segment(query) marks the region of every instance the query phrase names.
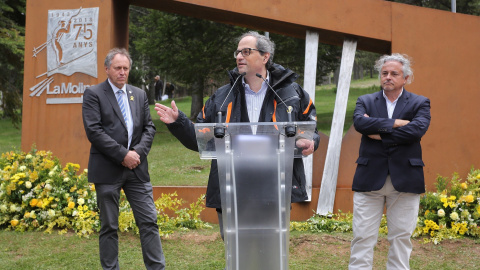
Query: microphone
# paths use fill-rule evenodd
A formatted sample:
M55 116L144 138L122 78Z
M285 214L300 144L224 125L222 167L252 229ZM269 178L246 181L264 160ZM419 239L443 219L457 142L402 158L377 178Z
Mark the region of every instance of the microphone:
M287 109L287 114L288 120L287 124L285 128L285 132L287 137L294 137L296 134L296 128L292 121L292 118L291 113L293 110L292 106L287 106L283 100L276 92L272 87L261 74L257 73L256 72L256 76L260 78L266 83L269 88L279 99L283 104Z
M282 99L270 85L262 75L258 73L256 73L256 76L262 79L277 97L280 99L281 103L283 103L285 107L287 107L287 111L288 109L288 108L286 104L285 103Z
M246 75L246 72L242 72L244 73L240 73L227 94L224 100L217 113L216 120L216 124L214 128L214 136L217 138L223 138L225 135L225 129L223 125L222 124L222 115L221 110L229 95L237 83L240 78Z

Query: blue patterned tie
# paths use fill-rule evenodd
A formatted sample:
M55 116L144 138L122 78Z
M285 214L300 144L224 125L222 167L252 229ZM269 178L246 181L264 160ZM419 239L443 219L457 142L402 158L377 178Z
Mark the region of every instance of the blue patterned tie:
M117 96L116 94L117 101L119 105L125 121L125 123L128 123L128 120L126 110L126 105L124 101L123 96L124 91L120 89L120 90L116 92Z

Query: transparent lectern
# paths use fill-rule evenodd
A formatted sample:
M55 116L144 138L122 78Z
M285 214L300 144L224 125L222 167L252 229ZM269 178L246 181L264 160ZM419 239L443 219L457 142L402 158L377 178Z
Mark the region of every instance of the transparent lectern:
M195 124L197 140L201 159L217 159L221 196L224 230L225 252L227 270L253 270L257 269L266 270L281 270L288 269L289 228L291 195L291 183L294 157L301 158L302 149L297 149L295 142L300 139L312 139L316 122L295 122L261 123ZM221 139L214 136L214 130L219 127L224 130L224 135ZM286 136L285 127L294 125L294 134L289 133L291 137Z

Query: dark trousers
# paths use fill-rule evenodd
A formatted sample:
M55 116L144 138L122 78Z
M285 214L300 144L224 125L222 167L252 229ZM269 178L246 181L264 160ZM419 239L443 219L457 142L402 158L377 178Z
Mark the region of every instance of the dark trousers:
M139 229L143 258L146 269L165 269L165 259L162 248L157 221L157 214L153 199L152 186L150 182L143 182L138 179L133 171L125 168L123 176L117 183L111 184L96 184L97 202L100 212L101 229L99 236L99 241L100 259L103 269L120 269L118 258L118 233L119 202L121 189L123 189L133 211L136 224Z
M223 219L222 210L218 208L216 210L219 224L219 228L222 240L224 240L224 232Z

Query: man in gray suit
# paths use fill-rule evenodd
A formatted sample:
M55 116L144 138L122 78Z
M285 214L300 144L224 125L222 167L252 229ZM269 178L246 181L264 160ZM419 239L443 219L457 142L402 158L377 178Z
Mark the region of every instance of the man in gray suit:
M162 248L157 222L157 216L148 169L147 156L151 148L156 129L151 119L146 93L140 89L127 84L127 80L132 63L129 53L124 49L114 48L107 54L105 61L105 69L108 79L101 83L86 89L84 93L82 109L83 121L87 137L91 144L88 168L88 175L89 181L95 184L100 215L101 227L99 238L100 259L103 269L119 269L118 254L118 224L120 191L123 189L133 211L136 223L139 229L144 262L147 269L165 269L165 260Z

